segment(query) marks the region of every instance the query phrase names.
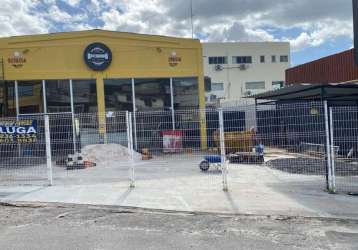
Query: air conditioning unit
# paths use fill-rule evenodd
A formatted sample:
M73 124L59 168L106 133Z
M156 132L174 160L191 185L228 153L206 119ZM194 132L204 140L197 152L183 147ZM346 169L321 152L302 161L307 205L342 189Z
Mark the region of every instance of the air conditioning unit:
M239 67L240 70L246 70L248 67L249 66L245 64L241 64Z
M210 101L214 102L215 101L217 100L217 96L215 95L211 95L210 97Z
M224 69L222 65L215 65L215 71L222 71Z

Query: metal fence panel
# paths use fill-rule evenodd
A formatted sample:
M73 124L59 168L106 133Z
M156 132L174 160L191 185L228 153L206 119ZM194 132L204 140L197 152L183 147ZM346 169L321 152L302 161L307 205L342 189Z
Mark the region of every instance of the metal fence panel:
M79 114L75 114L73 118L71 114L65 117L58 115L51 116L52 123L50 128L51 136L51 143L56 147L52 149L53 158L55 159L54 170L54 179L55 185L68 184L89 184L114 183L124 182L129 184L129 166L130 152L128 149L128 135L127 127L126 112L108 112L103 114L93 113Z
M0 177L1 185L14 184L48 184L52 173L54 185L78 184L123 183L132 187L139 186L163 185L163 189L180 188L197 188L199 192L205 192L205 187L229 189L232 183L253 178L265 178L278 188L297 187L320 190L327 186L328 180L336 184L338 192L357 192L357 181L358 171L357 154L358 117L357 107L334 107L325 113L324 102L308 102L259 106L251 105L240 105L218 109L198 109L186 110L166 111L130 112L108 112L104 114L93 113L72 115L71 113L48 114L50 141L51 148L46 147L45 114L23 115L16 118L0 118L0 129L9 131L0 131ZM68 159L79 157L81 164L69 166ZM31 125L36 126L36 133L24 131ZM11 129L20 129L11 136ZM333 137L333 143L328 139L327 134ZM47 161L50 157L52 161L52 165ZM273 175L277 180L270 179ZM329 170L334 172L329 176Z
M164 190L168 190L182 187L187 188L189 192L196 192L198 187L203 188L202 192L207 191L211 188L222 188L222 182L220 152L220 142L218 138L219 132L219 114L218 110L202 110L195 109L191 110L176 110L173 116L171 111L140 112L136 112L136 137L136 145L135 168L137 185L146 186L150 187L153 183L163 185ZM211 162L209 169L200 170L200 164L208 158L216 162ZM173 117L175 118L174 129L173 128ZM218 160L214 158L218 156Z
M0 121L0 174L0 181L1 185L26 185L30 184L41 185L47 184L46 150L46 145L44 127L44 118L40 116L32 117L27 117L12 118L1 118Z
M309 103L293 103L257 106L251 105L227 108L223 111L231 114L244 112L239 121L236 115L227 116L225 122L225 128L226 152L232 154L228 156L231 162L229 172L231 181L260 178L271 186L280 189L284 192L301 187L310 190L321 190L325 188L327 175L327 165L325 143L325 128L323 102L311 102ZM232 171L232 169L241 169L241 171Z
M130 176L129 167L130 152L128 148L128 138L126 112L109 112L105 114L92 113L88 114L77 114L73 116L71 113L41 114L22 115L17 118L1 118L0 123L0 129L5 131L0 132L0 185L43 185L52 184L57 185L72 184L88 184L117 183L122 182L128 185ZM32 123L37 133L22 131L27 130ZM46 116L48 120L48 136L46 139L45 126ZM18 130L13 133L12 129Z
M336 184L337 192L354 193L358 193L358 106L345 106L343 107L331 107L332 118L333 142L335 154L334 160Z
M136 112L136 151L141 154L136 158L136 175L139 180L145 180L149 183L154 180L167 181L184 179L189 187L191 181L199 181L206 185L215 185L219 188L221 181L224 185L224 190L230 186L230 182L235 182L253 179L257 173L266 177L268 182L272 181L273 175L282 189L292 186L299 187L303 186L308 189L321 190L327 188L328 172L328 166L326 146L326 128L323 102L311 102L309 103L295 103L261 107L253 105L243 105L223 108L219 110L215 109L199 110L183 110L175 112L175 122L173 131L173 120L171 111L143 112ZM205 158L211 161L217 160L218 170L201 172L198 166ZM264 157L259 154L261 145L264 149ZM226 160L230 162L227 169L223 167ZM202 121L201 113L204 113L204 128ZM203 145L203 137L205 137L205 145ZM228 170L228 179L225 177Z

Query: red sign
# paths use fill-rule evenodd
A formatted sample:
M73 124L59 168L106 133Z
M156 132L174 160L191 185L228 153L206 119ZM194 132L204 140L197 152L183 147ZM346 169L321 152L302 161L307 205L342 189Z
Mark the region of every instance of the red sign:
M162 132L163 136L163 152L168 153L172 153L181 152L183 148L182 139L183 135L182 131L176 130L167 130Z

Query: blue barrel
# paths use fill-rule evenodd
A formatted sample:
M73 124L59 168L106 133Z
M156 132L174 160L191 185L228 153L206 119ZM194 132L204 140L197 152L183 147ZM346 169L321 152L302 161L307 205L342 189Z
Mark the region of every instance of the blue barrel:
M205 156L205 160L209 162L210 163L221 163L221 156L219 155L212 155L208 156Z

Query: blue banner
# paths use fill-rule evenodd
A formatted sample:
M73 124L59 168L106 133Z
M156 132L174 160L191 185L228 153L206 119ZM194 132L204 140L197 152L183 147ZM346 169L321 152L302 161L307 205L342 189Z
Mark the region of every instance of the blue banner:
M38 131L37 120L22 120L18 121L0 121L0 143L32 143L37 142L37 137Z

